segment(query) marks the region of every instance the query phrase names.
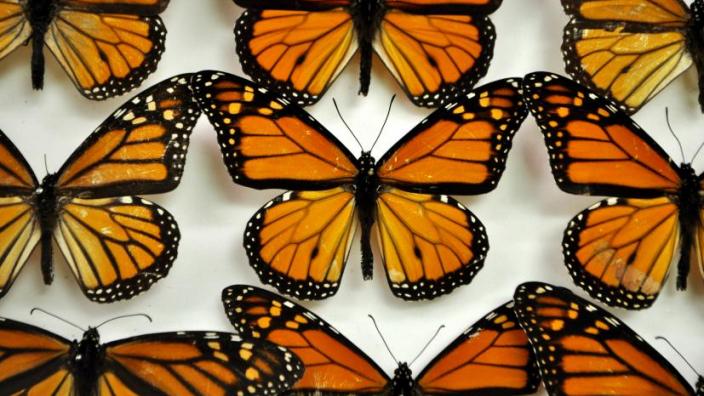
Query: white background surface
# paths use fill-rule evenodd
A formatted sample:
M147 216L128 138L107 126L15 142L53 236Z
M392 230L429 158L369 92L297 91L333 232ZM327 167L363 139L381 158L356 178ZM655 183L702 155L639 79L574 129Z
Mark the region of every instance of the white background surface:
M483 196L455 197L467 205L487 227L491 247L484 267L471 284L430 302L408 303L392 296L378 262L373 281L362 281L358 240L354 246L337 295L324 301L304 304L336 327L391 374L395 366L366 315L374 314L398 359L411 360L441 323L447 327L412 368L416 373L461 332L492 309L511 298L515 286L525 281L540 280L575 288L563 263L560 245L563 230L570 218L599 198L573 196L558 190L551 176L543 139L530 116L518 133L503 177L496 190ZM220 303L220 291L235 282L261 285L247 261L241 240L246 221L258 208L281 191L258 191L233 184L222 162L214 132L203 116L193 133L185 174L180 187L169 194L146 197L161 204L175 216L182 233L179 256L169 275L143 294L129 301L105 305L90 302L83 295L58 250L55 259L56 278L52 286L42 285L38 248L9 292L0 302L0 315L37 325L72 339L82 336L78 330L40 314L29 315L31 307L41 307L85 327L122 314L144 312L155 318L152 325L140 319L123 320L100 329L105 341L158 331L187 330L232 330ZM14 141L41 179L45 175L44 158L47 154L49 170L54 171L101 121L138 91L103 102L92 102L82 97L47 51L46 87L41 93L30 90L30 49L23 47L0 63L0 128ZM173 0L162 16L168 31L165 53L157 71L145 82L142 89L175 74L209 68L242 74L235 52L233 25L242 11L229 0ZM398 94L389 122L373 154L377 157L431 111L413 107L380 62L375 58L369 97L358 97L358 60L356 56L321 101L307 109L356 153L358 149L335 113L331 101L335 96L348 123L367 148L373 142L392 94ZM564 74L560 47L563 27L567 20L558 1L545 0L507 0L492 17L497 32L496 51L487 76L479 84L542 69ZM653 308L638 313L610 309L652 344L656 335L668 336L700 371L704 371L704 284L695 268L689 276L690 289L677 293L672 275ZM669 105L673 127L685 144L685 154L689 159L704 138L704 121L696 100L696 72L691 68L634 117L679 163L680 153L665 124L664 107ZM693 382L696 378L667 347L658 342L654 344ZM704 154L693 166L704 171Z

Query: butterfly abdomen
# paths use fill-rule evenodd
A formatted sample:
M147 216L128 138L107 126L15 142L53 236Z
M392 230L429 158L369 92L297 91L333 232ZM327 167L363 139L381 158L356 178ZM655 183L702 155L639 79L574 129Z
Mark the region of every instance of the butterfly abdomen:
M373 225L376 213L376 200L378 196L379 181L377 176L374 171L374 167L375 161L369 153L364 153L360 158L360 166L358 175L355 184L355 197L358 208L358 214L360 223L362 230L361 240L362 254L362 270L364 280L370 280L373 276L373 254L371 246L371 229Z
M681 174L682 184L678 193L677 200L679 211L679 215L681 242L680 257L678 263L677 286L678 290L685 290L687 286L687 278L690 269L692 257L692 251L694 247L694 239L701 222L699 214L702 208L699 197L699 185L696 174L690 164L681 164Z
M55 186L57 177L55 174L49 174L44 178L36 196L36 203L41 231L41 263L44 282L48 285L52 283L53 279L53 266L52 259L53 255L52 248L52 237L56 224L58 208L58 203Z
M31 70L33 89L42 89L44 80L45 60L43 53L44 39L56 11L55 0L29 0L25 10L32 29L32 49Z
M353 17L355 29L357 33L360 56L360 88L358 93L366 96L369 90L371 79L371 75L373 48L373 41L385 11L384 7L383 0L355 0L352 5L350 13Z

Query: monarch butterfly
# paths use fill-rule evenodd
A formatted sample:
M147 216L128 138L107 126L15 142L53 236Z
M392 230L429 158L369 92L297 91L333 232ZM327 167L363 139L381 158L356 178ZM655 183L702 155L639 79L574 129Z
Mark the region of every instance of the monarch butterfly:
M414 379L408 364L400 363L391 380L380 367L350 341L325 321L303 307L273 293L255 287L236 285L223 289L223 300L226 312L232 323L243 336L266 340L286 348L299 357L304 367L304 373L287 394L304 395L360 394L387 395L432 395L447 394L478 395L522 395L536 392L540 380L536 363L525 334L518 325L511 303L504 304L487 315L464 332L447 347Z
M122 94L135 88L150 74L154 71L163 51L166 31L161 20L157 15L165 9L170 0L0 0L0 60L22 45L32 43L31 66L33 89L43 89L45 63L43 49L46 45L66 72L80 93L91 100L101 100Z
M704 112L704 37L700 34L704 27L704 1L695 0L690 10L682 0L562 0L563 7L571 19L565 29L562 49L567 72L577 80L618 103L622 110L631 113L636 111L694 63L699 73L699 102Z
M0 131L0 296L6 294L38 242L42 245L41 266L45 284L51 284L53 277L52 237L56 242L86 296L93 301L108 302L130 298L145 290L167 274L176 256L180 235L176 223L168 212L156 204L132 195L158 193L172 190L180 183L190 133L201 111L192 98L188 85L189 75L180 75L155 85L129 101L98 127L69 158L56 174L48 174L40 184L27 162L7 136Z
M635 309L649 308L657 297L667 276L675 254L679 249L677 288L685 289L691 261L694 265L704 265L702 246L704 236L702 199L700 195L704 175L697 176L690 164L676 165L663 149L624 113L607 100L566 78L548 73L533 73L524 78L524 89L528 105L543 132L556 182L562 190L575 194L612 196L583 211L571 220L564 234L563 249L566 263L575 282L589 292L591 296L613 306Z
M310 0L286 1L234 0L237 4L248 9L237 21L235 29L237 50L243 70L258 83L283 93L284 97L301 105L308 105L317 102L359 48L360 54L360 93L367 95L371 77L372 53L376 52L413 102L418 106L439 107L467 91L485 74L493 54L495 30L488 16L500 6L502 0Z
M291 352L265 341L257 340L243 340L235 334L216 332L174 332L143 335L101 344L97 328L88 328L80 341L70 341L40 328L16 321L0 318L0 388L4 395L108 396L147 395L181 395L185 396L210 395L238 395L242 394L275 395L293 385L302 373L302 364Z
M577 296L567 289L537 282L522 284L516 289L514 310L521 327L525 330L535 353L543 381L550 395L632 395L649 396L686 395L704 395L704 378L699 377L696 392L668 361L631 329L617 318Z
M365 279L372 279L373 259L370 240L371 228L376 223L388 281L394 294L408 300L431 299L469 282L482 266L488 247L485 229L479 220L459 202L443 194L479 194L493 190L502 174L513 136L527 114L519 89L520 79L505 79L486 85L435 112L406 135L376 163L368 151L357 159L326 129L299 107L241 78L219 72L200 72L194 76L192 85L197 99L217 131L223 157L234 182L254 188L281 188L292 189L263 206L246 225L244 245L251 264L263 282L274 285L279 291L306 299L321 299L336 294L354 233L356 211L362 226L362 268Z

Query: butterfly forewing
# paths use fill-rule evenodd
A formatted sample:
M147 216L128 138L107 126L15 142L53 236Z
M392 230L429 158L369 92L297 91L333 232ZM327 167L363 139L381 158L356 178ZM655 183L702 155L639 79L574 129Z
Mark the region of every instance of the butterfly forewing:
M83 198L101 198L128 195L160 193L172 190L179 184L183 172L190 134L200 114L199 107L191 97L189 86L189 75L179 75L171 78L148 89L125 104L99 126L69 158L58 173L57 187L61 195L76 196Z
M681 182L678 167L657 143L625 114L617 109L609 101L570 80L553 73L530 73L524 80L525 93L529 107L542 130L549 153L553 174L559 187L565 191L577 194L602 195L621 197L646 198L657 197L676 192Z
M474 90L454 103L434 112L406 135L380 159L376 169L381 182L407 190L426 193L437 192L445 194L479 194L494 190L503 172L513 137L527 115L520 89L521 79L506 79L494 82Z
M216 129L224 160L233 179L237 183L256 188L282 188L296 190L320 190L352 182L358 171L358 161L329 131L298 107L287 102L241 78L221 72L200 72L193 77L193 87L198 101Z
M155 394L182 395L229 395L242 394L277 395L291 386L301 376L303 368L294 354L267 342L256 340L243 340L234 334L205 332L182 332L153 334L112 342L104 346L106 363L97 385L99 396L132 394L136 395Z
M565 28L562 49L567 72L576 79L617 102L622 109L631 113L636 111L690 66L693 61L688 47L691 43L687 31L690 25L690 11L681 0L640 0L634 1L604 0L562 0L566 11L573 18Z
M464 206L449 196L412 193L393 188L385 188L377 199L376 224L387 279L393 293L398 297L409 300L431 299L451 292L458 286L469 284L476 274L482 267L489 247L485 228L477 218Z
M532 351L527 336L518 324L513 309L513 303L509 302L496 309L468 329L441 352L417 377L417 385L424 395L458 394L467 395L518 395L535 393L540 383L540 378L535 356Z
M527 283L518 287L514 297L518 321L526 332L536 354L544 384L549 394L569 395L600 394L656 396L675 395L694 395L692 388L669 362L632 330L618 319L597 307L576 296L566 289L540 283Z
M264 283L273 285L283 293L306 299L319 299L328 297L336 293L344 270L356 226L356 204L353 193L342 188L329 190L290 192L281 195L267 204L254 215L246 225L244 246L251 264Z
M74 383L75 379L71 373L68 363L69 353L71 346L70 341L41 329L33 326L0 317L0 390L7 395L48 395L67 396L75 394Z
M298 395L341 394L380 394L388 385L389 379L383 371L364 353L327 323L306 309L286 299L259 288L238 285L227 288L223 291L223 301L227 315L232 323L243 336L263 339L287 348L300 358L305 368L303 376L291 389L292 393Z
M32 31L29 21L25 18L24 7L19 0L0 0L0 60L8 55L21 45L22 45L31 37Z

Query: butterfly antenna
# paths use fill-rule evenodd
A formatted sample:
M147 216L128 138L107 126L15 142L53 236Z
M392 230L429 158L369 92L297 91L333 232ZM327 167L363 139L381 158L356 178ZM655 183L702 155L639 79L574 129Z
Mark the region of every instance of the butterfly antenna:
M389 104L386 116L379 132L376 138L369 151L371 152L379 140L386 125L388 121L391 111L396 95L393 95Z
M44 154L44 161L45 169L47 176L50 172L49 173L48 163L47 154Z
M702 375L696 369L684 356L669 340L664 337L660 336L656 336L655 338L656 340L660 340L665 342L670 346L691 369L694 373L696 373L701 379Z
M361 143L352 130L346 122L342 115L337 103L335 99L333 97L333 103L337 113L339 117L342 121L345 126L351 134L356 142L359 146L362 151L364 151L364 149Z
M86 331L85 329L61 317L57 315L47 311L40 308L35 307L30 311L30 315L34 314L34 312L40 312L46 315L56 319L67 324L80 330L84 332Z
M698 148L693 156L691 162L689 163L693 163L695 159L696 159L698 155L704 147L704 141Z
M412 366L416 361L426 350L430 345L437 337L441 331L445 326L444 324L440 325L434 334L413 360L409 363L409 366Z
M153 322L152 318L148 315L143 313L139 313L137 314L132 314L124 315L112 318L105 321L101 323L95 327L97 329L109 323L114 321L128 318L139 317L143 317L147 319L150 323Z
M373 323L374 326L381 339L387 350L396 364L397 364L398 366L399 362L396 358L391 350L380 329L374 317L370 314L368 314L369 317Z
M671 125L669 115L669 108L667 107L665 108L666 122L669 130L677 142L681 153L682 162L686 161L685 160L685 156L682 143L678 136L675 133Z

